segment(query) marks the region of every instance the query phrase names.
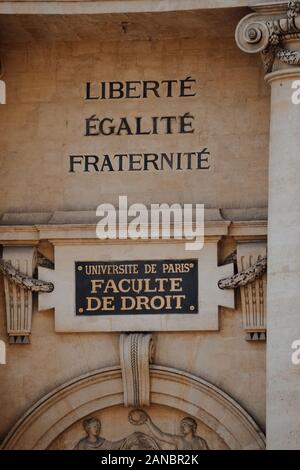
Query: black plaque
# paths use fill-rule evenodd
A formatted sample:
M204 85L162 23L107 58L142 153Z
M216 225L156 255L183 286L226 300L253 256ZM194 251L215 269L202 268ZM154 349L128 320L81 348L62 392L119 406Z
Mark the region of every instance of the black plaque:
M160 314L198 314L198 259L186 259L184 260L156 260L122 261L85 261L75 262L76 296L76 315L83 316L105 315Z

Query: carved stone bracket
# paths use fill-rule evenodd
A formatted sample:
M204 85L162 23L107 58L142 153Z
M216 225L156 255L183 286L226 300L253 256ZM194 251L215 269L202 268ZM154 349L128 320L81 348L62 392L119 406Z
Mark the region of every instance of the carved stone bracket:
M130 407L131 406L138 407L150 405L150 376L149 365L153 362L154 350L154 346L151 334L138 333L120 334L120 361L122 372L122 377L124 392L124 406Z
M252 282L240 287L241 299L241 304L243 319L243 326L246 333L245 339L249 341L258 340L262 341L266 340L266 302L267 280L267 276L266 272L259 277L258 277ZM266 243L262 242L239 242L237 248L237 260L238 270L241 271L247 269L263 260L266 260Z
M266 300L267 278L267 266L266 243L258 241L250 242L238 242L237 251L229 256L230 261L235 260L238 273L227 278L221 279L218 283L218 288L223 289L233 288L235 289L240 288L242 312L243 316L243 324L246 334L245 339L249 341L266 340Z
M4 276L4 286L6 307L7 323L7 332L9 336L9 343L28 344L31 331L32 317L32 292L29 290L17 284L8 276ZM26 276L32 276L36 263L36 251L34 247L6 246L3 249L3 260L11 264L11 267Z
M32 292L52 292L55 286L50 282L43 281L32 277L34 270L39 261L35 247L9 246L4 246L3 251L3 259L0 259L0 272L4 277L4 287L6 304L7 324L7 330L9 337L9 343L14 344L28 344L31 331L32 307Z
M290 1L288 2L277 2L273 4L265 4L255 7L256 13L248 15L241 20L236 29L236 42L239 48L245 52L252 53L261 53L264 66L266 73L270 73L276 69L276 62L293 66L300 66L300 52L293 49L293 42L300 39L300 1ZM291 44L292 49L288 48Z

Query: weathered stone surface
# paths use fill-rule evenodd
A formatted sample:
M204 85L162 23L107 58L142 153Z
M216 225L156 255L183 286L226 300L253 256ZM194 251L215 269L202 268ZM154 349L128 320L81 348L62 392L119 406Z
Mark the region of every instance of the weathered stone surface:
M238 20L247 12L246 1L191 1L145 1L129 2L76 2L77 14L63 15L75 7L69 2L0 2L0 50L7 90L7 104L0 109L1 143L0 244L35 247L53 262L60 279L55 294L60 298L54 322L51 293L41 313L34 298L31 345L18 344L7 346L7 364L0 367L1 396L0 437L6 447L71 449L88 436L82 422L93 415L102 423L102 429L98 437L112 442L128 437L127 445L148 445L153 437L144 425L133 425L128 420L128 410L124 405L124 390L120 365L119 344L121 327L108 320L107 333L90 321L86 332L65 331L66 319L73 320L67 307L74 280L70 273L75 259L86 254L92 259L136 259L156 256L174 258L187 253L179 244L95 242L95 208L102 202L117 204L119 194L127 194L130 202L204 203L207 208L206 237L209 243L200 256L201 325L205 331L181 331L172 319L165 320L169 331L162 331L160 322L146 325L156 344L155 361L150 370L148 415L162 432L179 436L181 419L190 417L198 424L194 434L204 440L210 449L264 448L265 410L265 344L244 341L243 319L238 292L234 311L232 293L221 293L223 303L219 302L217 281L233 267L222 268L223 260L236 249L236 242L245 239L266 241L269 125L269 88L264 82L259 58L241 53L234 43L234 31ZM180 171L113 173L69 173L67 156L74 153L152 152L196 150L205 146L211 153L211 167L206 172ZM99 137L84 137L84 119L96 112L116 119L125 116L167 114L181 111L195 114L195 133L187 135ZM197 79L197 96L183 100L152 97L142 102L131 101L92 103L84 101L84 83L113 80L184 79L189 76ZM0 339L7 341L4 291L0 287ZM130 324L130 330L146 328L143 320ZM32 425L26 428L28 421L14 425L27 412ZM105 15L109 8L121 8L117 14ZM63 393L65 383L69 392L69 400ZM36 14L15 16L15 11ZM79 15L89 8L89 15ZM181 330L190 329L186 323Z

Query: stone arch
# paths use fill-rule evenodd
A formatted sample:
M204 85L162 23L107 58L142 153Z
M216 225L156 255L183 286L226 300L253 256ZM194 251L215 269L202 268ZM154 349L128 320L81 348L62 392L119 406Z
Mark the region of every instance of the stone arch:
M2 449L32 449L37 450L47 449L53 441L74 423L93 413L112 407L123 405L123 387L121 370L119 366L97 370L81 376L68 382L52 391L40 400L23 415L11 430L2 444ZM152 365L150 370L151 384L151 404L175 408L201 421L219 435L230 449L264 449L265 445L264 435L250 415L234 400L221 390L208 382L194 375L179 370L157 365Z

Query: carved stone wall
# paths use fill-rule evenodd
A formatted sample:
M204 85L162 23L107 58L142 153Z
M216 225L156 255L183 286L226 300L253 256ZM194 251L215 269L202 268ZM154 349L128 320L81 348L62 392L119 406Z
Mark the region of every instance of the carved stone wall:
M204 203L208 207L264 207L267 202L267 167L269 120L268 88L263 89L259 61L237 51L232 35L241 10L220 8L211 10L208 19L206 9L196 17L187 11L183 30L174 27L174 11L167 17L173 20L168 25L165 14L157 14L163 21L155 26L163 34L150 40L143 29L144 40L139 40L132 34L133 41L107 40L99 41L99 27L93 22L94 37L87 33L79 42L73 29L74 41L70 36L70 28L61 28L68 38L66 42L53 41L53 34L44 29L34 43L20 40L20 28L13 24L4 26L11 40L1 51L11 95L10 104L1 108L1 169L5 176L1 183L1 242L49 244L45 249L53 256L53 239L57 245L68 240L77 255L84 234L90 230L88 217L80 212L96 208L101 201L117 204L118 194L128 194L129 200L145 203L157 202ZM190 112L197 119L197 132L188 136L165 136L163 142L157 136L105 138L110 154L118 153L125 147L134 152L193 151L207 146L211 154L211 169L204 172L183 171L114 173L68 174L68 155L78 151L87 152L87 138L83 134L84 119L94 113L95 104L84 102L82 88L87 80L98 82L103 70L107 81L126 78L126 69L131 72L127 79L186 78L190 75L198 81L199 93L194 98L175 101L179 113ZM202 304L206 331L185 332L186 318L177 332L157 333L156 362L184 370L218 384L247 409L263 427L265 417L264 394L265 354L263 345L245 343L242 338L239 312L226 308L234 303L232 298L220 304L215 283L223 276L230 275L217 267L217 252L211 243L215 259L213 272L208 272L204 257L200 285L204 286L203 299L214 298L214 310L204 313L208 305ZM119 363L119 324L110 334L91 325L88 333L55 331L53 305L54 294L43 294L43 313L35 310L31 346L9 347L8 362L1 370L2 405L0 419L1 440L32 402L41 405L45 391L87 372ZM124 408L124 388L119 369L118 379L95 384L91 373L88 378L96 405L92 406L79 379L76 386L83 402L75 407L79 415L72 414L65 391L59 390L58 414L67 427L62 427L48 416L49 428L43 429L30 409L27 421L34 442L18 437L25 429L21 427L13 437L15 447L47 446L77 420L78 431L69 448L86 435L81 422L96 413L103 425L103 436L109 440L120 439L138 429L127 422L128 408ZM191 401L198 379L184 380L175 372L172 380L157 380L153 367L149 377L152 384L150 417L163 430L178 434L180 419L192 415L197 422L199 436L203 435L205 423L217 430L228 447L247 447L250 439L239 439L240 427L233 433L236 437L231 441L211 409L206 417L203 410L209 403L200 396L194 407ZM134 251L135 259L151 254L151 247L136 248L131 243L123 251L116 245L106 245L99 255L93 259L114 255L115 259L126 259ZM149 117L158 113L166 116L170 111L170 100L153 98L139 101L139 110ZM63 286L59 294L63 300L70 293L62 261L66 251L62 245L55 256L56 268L49 276L61 272ZM117 118L121 116L121 109L104 100L101 114ZM129 428L113 436L105 408L111 412L113 424L126 422ZM7 338L3 295L0 291L1 309L0 335ZM178 256L178 244L167 252L165 243L158 258ZM151 15L144 14L143 19L148 31L154 32ZM36 15L28 15L25 25L39 27ZM53 15L52 30L59 40L58 22L59 15ZM112 20L104 15L97 15L108 31ZM205 431L205 439L213 449L218 443ZM216 413L224 417L224 411L215 399ZM165 27L175 30L172 39L165 33ZM65 423L64 406L73 420ZM220 228L210 227L212 235L219 235ZM112 413L119 405L122 409L123 416ZM182 24L182 12L178 12L176 24ZM44 431L48 443L38 442ZM157 415L154 406L161 406L161 419ZM131 102L126 102L126 110L131 116ZM60 306L57 310L58 321L62 319ZM249 98L245 104L245 89ZM218 315L218 305L224 305ZM247 178L236 177L247 173ZM182 399L188 395L189 403Z

